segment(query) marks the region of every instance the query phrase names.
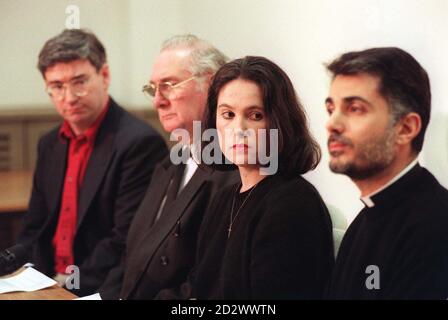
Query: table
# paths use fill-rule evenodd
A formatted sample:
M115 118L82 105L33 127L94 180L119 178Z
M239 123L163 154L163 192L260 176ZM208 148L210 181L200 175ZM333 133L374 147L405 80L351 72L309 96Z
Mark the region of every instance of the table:
M27 210L32 187L33 171L29 170L21 170L19 171L0 171L0 250L10 246L14 244L17 238L21 228L21 220L24 214Z
M0 300L71 300L77 298L77 296L55 284L54 286L40 290L31 292L15 292L0 294ZM24 269L23 267L10 275L5 276L0 278L7 278L15 275L23 271Z
M51 287L44 289L32 292L16 292L0 294L0 300L71 300L78 297L77 296L62 288L56 285Z

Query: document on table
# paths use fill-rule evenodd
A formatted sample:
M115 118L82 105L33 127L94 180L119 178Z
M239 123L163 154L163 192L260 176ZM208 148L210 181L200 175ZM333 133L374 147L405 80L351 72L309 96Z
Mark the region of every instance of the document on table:
M57 284L57 282L38 271L32 268L27 268L19 274L8 278L0 279L0 294L4 293L22 291L28 292L40 290Z
M102 299L99 293L95 293L95 294L90 295L74 299L72 300L102 300Z

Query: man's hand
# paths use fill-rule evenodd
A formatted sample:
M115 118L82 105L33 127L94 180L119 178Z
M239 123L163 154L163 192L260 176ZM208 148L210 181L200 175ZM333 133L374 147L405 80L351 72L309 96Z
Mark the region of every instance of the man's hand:
M63 288L67 287L66 286L66 281L69 276L70 275L66 274L57 273L56 276L53 277L54 280L57 281L59 286Z
M15 271L20 267L17 260L15 255L8 250L7 249L5 250L0 252L0 276L3 276L11 273Z

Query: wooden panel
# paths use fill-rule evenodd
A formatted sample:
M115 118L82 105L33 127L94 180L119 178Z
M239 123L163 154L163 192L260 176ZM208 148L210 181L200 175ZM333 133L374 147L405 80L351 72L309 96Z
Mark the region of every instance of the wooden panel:
M10 170L19 169L23 168L24 161L23 146L23 131L22 122L8 123L0 122L0 170Z
M3 212L24 212L28 209L28 204L31 193L33 172L28 170L13 170L15 171L0 172L0 214Z
M32 186L32 171L5 171L0 173L0 250L9 247L15 243L20 232L23 215L27 210Z

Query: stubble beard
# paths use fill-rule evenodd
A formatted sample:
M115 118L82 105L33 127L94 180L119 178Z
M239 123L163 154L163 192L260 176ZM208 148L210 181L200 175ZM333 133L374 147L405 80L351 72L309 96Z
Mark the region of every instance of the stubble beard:
M337 159L330 160L329 166L332 172L336 173L345 174L353 180L364 180L377 175L390 165L395 158L397 152L394 150L395 134L394 130L387 130L386 134L379 138L374 137L362 145L357 145L357 152L355 152L355 160L350 160L344 162L336 158Z

